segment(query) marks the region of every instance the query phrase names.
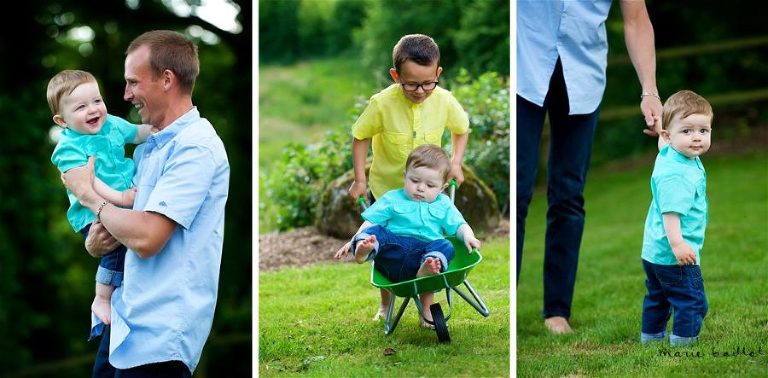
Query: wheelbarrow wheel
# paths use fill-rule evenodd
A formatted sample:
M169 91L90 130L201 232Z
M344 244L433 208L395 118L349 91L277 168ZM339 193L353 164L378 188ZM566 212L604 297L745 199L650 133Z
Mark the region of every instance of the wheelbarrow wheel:
M449 333L442 309L439 303L434 304L430 305L430 310L439 342L451 342L450 338Z

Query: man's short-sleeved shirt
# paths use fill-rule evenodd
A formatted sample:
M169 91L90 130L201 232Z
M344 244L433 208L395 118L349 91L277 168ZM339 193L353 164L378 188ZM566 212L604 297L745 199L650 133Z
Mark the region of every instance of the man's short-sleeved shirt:
M173 360L183 361L194 372L211 329L216 303L224 233L225 206L228 195L230 169L223 143L209 122L200 116L196 107L163 129L152 135L133 152L138 167L135 179L137 190L134 210L160 213L177 224L169 240L158 254L142 259L130 249L126 253L123 285L117 288L112 297L112 325L110 343L110 363L117 368L124 369L144 364Z
M441 193L433 202L413 201L406 196L403 188L387 192L362 213L362 217L367 221L384 227L391 232L398 235L412 237L427 241L436 240L455 235L461 225L466 223L462 215L447 195Z
M406 158L412 150L422 144L434 144L440 146L443 133L446 128L452 133L460 135L468 132L469 126L468 116L454 96L448 91L438 86L426 100L419 104L414 103L406 98L400 84L394 84L371 97L368 105L352 127L352 137L361 140L371 138L373 155L372 163L369 174L369 186L375 198L379 198L389 191L402 187Z
M137 126L117 116L107 115L105 122L100 131L95 134L82 134L70 128L65 128L61 133L60 138L51 156L51 160L62 173L70 169L87 165L89 156L95 156L95 175L108 186L118 191L130 189L135 169L134 161L125 156L124 144L133 143L137 134ZM95 220L95 213L84 207L68 189L67 194L70 202L70 206L67 212L67 219L74 230L79 231Z
M516 29L517 94L527 100L539 106L543 106L558 58L561 60L571 115L593 113L599 106L605 89L608 45L605 23L609 13L612 0L581 1L563 0L554 1L522 0L517 2Z
M706 173L699 157L690 159L667 145L657 155L651 180L652 199L645 223L642 258L651 263L662 265L676 265L677 261L667 238L663 222L663 213L674 212L679 214L683 239L697 253L697 261L700 261L706 226L708 222L708 203L706 195Z

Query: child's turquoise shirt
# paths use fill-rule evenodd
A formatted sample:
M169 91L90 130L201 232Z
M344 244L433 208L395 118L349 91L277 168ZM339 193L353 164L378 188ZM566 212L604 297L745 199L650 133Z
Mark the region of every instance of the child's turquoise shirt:
M95 156L95 175L107 185L116 190L123 191L130 188L135 171L135 166L133 161L125 156L124 144L133 142L137 134L137 126L117 116L107 115L106 121L99 132L95 134L81 134L69 128L63 130L51 157L52 161L62 173L70 169L86 165L89 156ZM95 214L88 209L82 206L75 196L67 189L70 206L67 212L67 218L74 230L78 231L95 220Z
M460 226L466 223L462 215L447 195L441 194L432 202L415 201L408 198L405 193L404 189L396 189L386 193L362 213L362 217L370 222L384 227L391 232L400 236L408 236L428 241L440 239L456 234Z
M679 214L683 239L695 251L699 264L705 235L705 231L708 220L708 202L706 196L706 173L699 157L691 159L676 151L669 144L662 148L657 156L651 180L651 187L653 198L646 218L642 251L642 259L652 263L662 265L677 265L677 261L667 238L663 222L663 214L671 211Z

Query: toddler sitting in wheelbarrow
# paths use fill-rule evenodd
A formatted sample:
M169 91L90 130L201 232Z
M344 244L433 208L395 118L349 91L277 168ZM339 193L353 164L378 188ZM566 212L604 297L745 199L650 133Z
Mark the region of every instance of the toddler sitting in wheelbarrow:
M336 252L335 258L340 259L352 251L357 263L373 260L375 268L392 282L399 282L444 271L455 254L453 246L445 237L455 235L464 242L468 250L480 247L481 243L449 197L441 192L449 185L446 181L450 167L450 158L438 145L425 144L414 149L407 158L404 187L387 192L362 213L364 221L352 239ZM422 318L433 321L429 309L433 301L433 292L423 292L419 297L423 309ZM422 319L421 325L427 328L434 327Z

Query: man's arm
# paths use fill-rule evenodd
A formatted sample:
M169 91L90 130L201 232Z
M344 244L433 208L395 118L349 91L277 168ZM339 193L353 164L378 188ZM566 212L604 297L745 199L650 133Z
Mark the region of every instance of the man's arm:
M461 166L469 136L469 132L462 134L451 133L452 143L452 147L451 166L448 177L448 180L455 178L459 186L464 182L464 175Z
M348 191L351 197L356 200L361 196L365 196L368 189L365 171L365 167L368 151L370 144L370 139L359 139L353 138L352 147L353 168L354 174L354 181Z
M114 206L97 194L93 188L94 178L93 168L94 164L94 158L90 157L86 166L70 169L63 176L66 186L78 199L82 205L97 214L97 218L109 232L122 244L136 252L142 258L150 257L158 253L165 245L170 238L176 226L174 221L158 213L125 209Z
M656 85L656 63L654 39L654 31L644 1L632 0L622 0L620 4L624 23L625 43L632 63L636 71L642 89L641 102L641 110L644 116L647 128L643 132L650 136L658 136L657 132L654 128L654 117L661 117L662 105Z

